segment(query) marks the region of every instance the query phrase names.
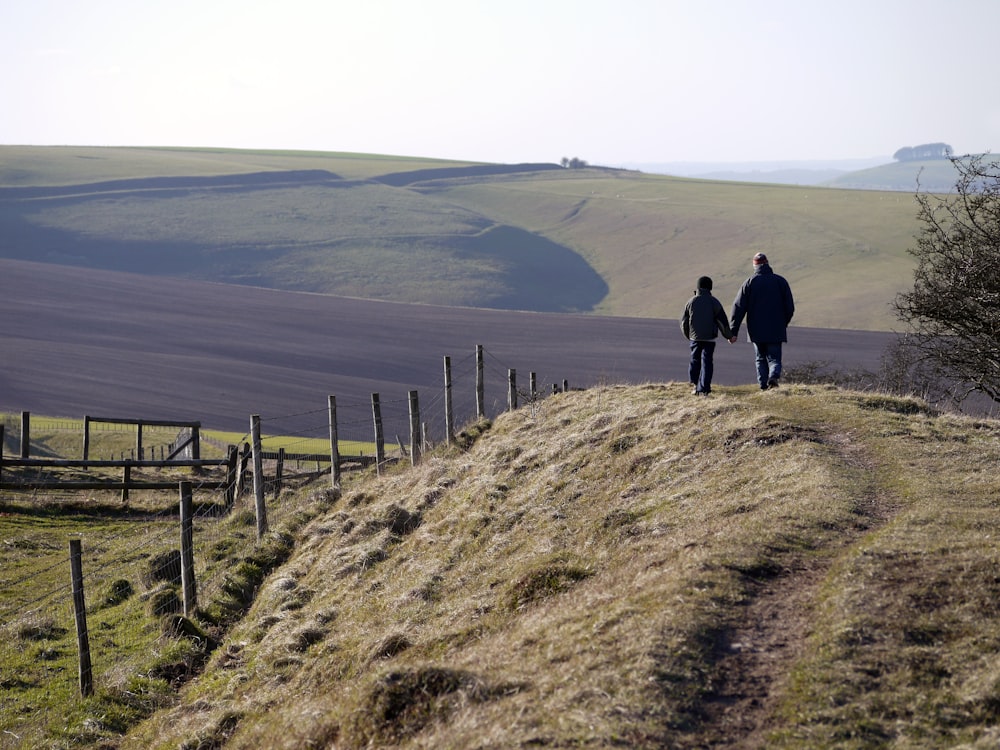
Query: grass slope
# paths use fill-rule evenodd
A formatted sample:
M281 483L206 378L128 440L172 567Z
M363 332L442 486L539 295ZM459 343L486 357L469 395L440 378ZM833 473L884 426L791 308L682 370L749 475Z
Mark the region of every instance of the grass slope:
M800 303L795 323L816 327L892 330L891 300L912 283L909 248L917 229L914 196L901 193L704 181L602 169L567 170L538 167L536 171L502 174L492 165L478 165L371 155L203 149L102 149L0 146L0 254L10 257L350 296L455 305L676 318L698 275L711 275L727 305L750 270L749 258L759 249L769 253L777 270L789 277ZM274 172L313 175L297 184L152 188L148 178L268 174ZM22 192L29 187L78 185L120 179L137 181L131 186L41 197ZM330 176L326 183L313 180L317 169Z
M804 326L879 330L892 328L891 299L911 282L911 263L906 251L916 230L914 197L902 194L703 181L650 175L588 171L537 175L530 180L499 180L486 184L443 187L443 196L467 209L489 213L576 249L608 283L609 293L597 309L603 314L677 318L699 275L711 275L717 295L728 305L751 270L750 258L757 251L767 252L777 272L789 278L797 298L796 323Z
M955 170L949 159L936 159L915 161L894 162L876 167L860 170L839 176L826 183L834 187L853 189L871 189L904 191L912 193L918 190L937 192L949 192L954 186L956 178Z
M1000 458L1000 424L933 413L919 401L801 386L763 393L742 388L722 389L710 399L695 399L680 384L605 387L551 397L538 406L500 416L467 450L430 454L420 466L349 486L335 504L301 529L293 556L265 581L248 616L229 632L202 676L187 686L179 703L130 732L122 748L593 747L766 747L770 748L993 747L1000 738L1000 584L996 575L997 493L989 471Z

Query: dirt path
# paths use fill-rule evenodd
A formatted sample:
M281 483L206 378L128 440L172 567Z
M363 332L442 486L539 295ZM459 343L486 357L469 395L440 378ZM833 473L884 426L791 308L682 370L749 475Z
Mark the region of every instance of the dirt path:
M791 668L804 655L814 620L814 605L817 593L839 553L847 549L863 535L887 522L897 509L895 503L877 490L875 479L877 467L869 453L843 432L824 430L823 441L835 447L846 466L864 476L858 511L863 523L832 542L826 555L812 555L809 561L778 576L756 584L756 591L744 611L741 623L731 630L720 645L717 663L722 681L713 698L704 705L706 718L703 723L704 747L755 750L766 747L767 736L774 726L774 713L786 692Z
M775 710L787 687L789 668L803 655L812 623L812 602L826 572L825 568L818 567L793 572L761 586L761 591L746 608L744 623L730 633L722 647L718 663L723 682L713 699L706 704L708 746L719 748L763 748Z

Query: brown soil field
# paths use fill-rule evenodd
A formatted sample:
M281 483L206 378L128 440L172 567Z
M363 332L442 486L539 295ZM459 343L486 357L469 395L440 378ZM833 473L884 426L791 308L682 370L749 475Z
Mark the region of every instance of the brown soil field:
M411 305L111 272L15 260L0 260L0 411L77 418L87 416L198 421L210 429L245 431L252 413L275 421L272 432L291 434L307 425L323 425L328 396L360 408L378 392L382 401L405 401L410 390L419 391L421 404L443 400L443 357L451 357L456 421L459 425L474 415L475 347L482 344L486 353L486 411L494 413L506 406L506 372L515 369L519 391L528 386L528 373L535 372L540 392L566 380L571 388L603 383L687 381L687 347L676 320L517 312L429 305ZM785 354L786 367L824 361L841 370L876 369L891 333L792 328ZM743 339L733 346L721 341L716 350L716 386L754 383L753 348ZM677 299L678 315L687 300Z

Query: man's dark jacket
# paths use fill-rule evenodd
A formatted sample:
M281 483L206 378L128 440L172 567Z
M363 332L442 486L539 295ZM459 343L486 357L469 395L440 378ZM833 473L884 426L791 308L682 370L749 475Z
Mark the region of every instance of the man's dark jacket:
M756 267L753 275L744 282L733 303L730 324L734 335L738 335L741 323L746 317L748 337L751 341L757 343L781 343L787 341L787 327L791 320L794 312L794 303L789 284L782 276L775 274L769 265L761 264Z

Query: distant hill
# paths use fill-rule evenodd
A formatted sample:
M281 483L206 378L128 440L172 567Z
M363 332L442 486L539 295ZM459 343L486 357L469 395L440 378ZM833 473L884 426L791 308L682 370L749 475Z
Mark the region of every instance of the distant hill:
M879 166L892 161L890 156L860 159L822 160L792 160L733 162L677 162L655 163L630 163L623 166L651 173L706 179L800 185L820 185L833 179L860 170Z
M958 175L951 161L944 159L893 162L878 166L848 173L829 180L826 184L833 187L849 189L902 191L912 193L919 191L945 193L950 192L954 187Z
M902 190L856 190L683 178L614 168L566 168L553 164L502 165L345 153L226 150L0 146L0 257L82 267L392 301L515 310L550 311L676 319L698 276L709 275L727 305L750 269L749 259L756 251L768 251L778 272L787 274L800 301L795 324L826 328L892 330L891 299L910 284L912 263L907 252L916 230L916 206Z
M629 165L644 171L703 179L808 186L824 186L860 190L899 191L913 193L919 190L931 192L948 192L953 188L957 175L950 161L946 159L921 160L898 162L889 157L878 157L871 159L820 161L752 162L734 163L684 162L640 165Z

